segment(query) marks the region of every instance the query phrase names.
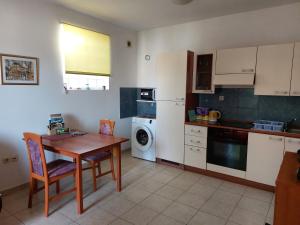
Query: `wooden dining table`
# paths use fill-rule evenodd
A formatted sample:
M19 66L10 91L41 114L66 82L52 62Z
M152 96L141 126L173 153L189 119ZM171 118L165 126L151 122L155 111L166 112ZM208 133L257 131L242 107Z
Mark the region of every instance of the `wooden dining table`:
M89 133L79 136L73 136L69 135L57 137L43 136L42 142L45 149L52 152L73 158L76 163L76 192L77 210L78 214L82 214L84 211L83 204L82 171L82 160L85 156L101 151L113 150L113 156L117 159L116 172L116 191L120 192L122 188L121 177L121 143L128 141L130 139L120 137L104 135L95 133Z

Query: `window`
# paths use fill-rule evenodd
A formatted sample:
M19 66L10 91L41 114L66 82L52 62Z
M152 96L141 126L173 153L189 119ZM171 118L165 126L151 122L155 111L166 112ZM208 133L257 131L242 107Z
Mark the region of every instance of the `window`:
M109 90L109 78L111 73L110 50L110 38L108 35L66 24L62 24L62 37L61 42L64 61L64 86L69 90Z

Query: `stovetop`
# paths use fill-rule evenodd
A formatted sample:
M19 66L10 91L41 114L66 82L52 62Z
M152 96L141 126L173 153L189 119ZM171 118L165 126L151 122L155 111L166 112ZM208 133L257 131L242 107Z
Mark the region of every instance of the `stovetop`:
M236 128L249 129L253 128L253 124L248 122L232 121L220 121L216 124L222 125L220 126L232 127Z

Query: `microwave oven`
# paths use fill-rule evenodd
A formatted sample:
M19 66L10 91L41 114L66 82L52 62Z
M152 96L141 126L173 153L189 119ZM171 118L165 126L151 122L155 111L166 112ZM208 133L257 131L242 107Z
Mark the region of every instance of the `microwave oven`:
M155 101L155 89L151 88L146 88L148 89L141 89L140 95L140 99L142 100L149 101Z

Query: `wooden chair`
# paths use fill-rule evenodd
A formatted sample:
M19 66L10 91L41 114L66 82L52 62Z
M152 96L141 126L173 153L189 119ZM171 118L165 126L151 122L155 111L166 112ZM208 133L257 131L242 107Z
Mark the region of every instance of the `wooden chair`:
M76 169L76 164L72 162L60 159L53 161L49 163L46 162L44 150L42 144L42 139L39 135L31 133L23 133L26 144L30 165L30 178L29 182L30 186L29 197L28 208L32 208L32 198L34 194L43 189L45 189L45 207L44 212L46 217L48 217L49 209L49 202L53 200L61 197L76 190L76 185L71 189L60 193L60 179L71 175L75 177ZM49 195L49 188L52 183L56 183L56 195L52 196ZM44 182L44 186L39 189L37 185L37 181L41 181Z
M97 186L96 179L110 173L112 174L112 177L115 181L114 163L113 159L112 148L106 151L100 152L90 155L89 155L82 159L90 164L90 167L84 169L92 169L93 183L93 188L95 192L97 190ZM115 124L115 121L109 120L100 120L99 127L99 133L101 134L113 136ZM110 170L105 172L102 172L101 167L101 162L105 160L109 160L110 164ZM98 168L98 176L96 173L96 168Z

